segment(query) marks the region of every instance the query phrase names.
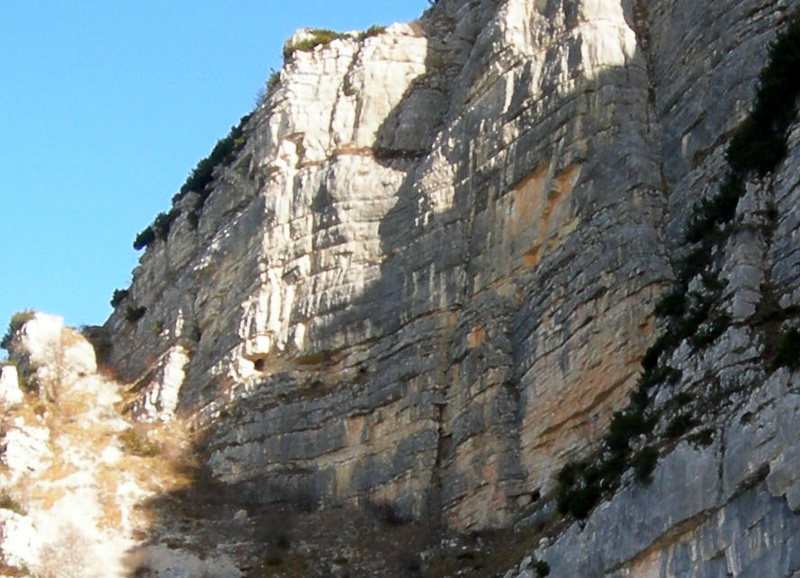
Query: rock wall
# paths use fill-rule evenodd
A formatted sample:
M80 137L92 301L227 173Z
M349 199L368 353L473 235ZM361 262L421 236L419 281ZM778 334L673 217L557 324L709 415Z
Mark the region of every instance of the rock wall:
M769 362L778 336L796 324L798 258L796 205L800 193L797 163L800 153L800 134L796 122L789 132L788 153L776 171L760 178L751 176L736 209L735 218L702 274L719 274L723 287L721 304L732 323L707 346L697 348L686 339L668 356L667 363L681 372L674 384L661 384L652 395L659 418L660 458L650 485L636 484L629 474L621 490L602 503L587 518L541 540L527 558L506 574L507 578L530 576L532 560L546 562L552 576L796 576L800 571L796 550L799 505L796 430L798 426L798 374ZM757 75L764 61L753 55L765 52L788 11L784 3L744 2L728 7L706 5L699 13L671 1L649 5L648 45L661 133L665 181L670 195L667 239L677 263L686 253L684 231L697 195L714 196L726 171L725 151L732 128L749 110L755 85L742 80ZM687 432L673 436L663 435L676 415L695 416ZM691 25L697 17L715 25L698 30ZM667 25L660 15L669 13L680 15ZM698 276L690 284L690 291L701 291ZM675 409L679 396L685 406Z
M129 296L106 323L112 339L111 364L145 394L133 409L149 420L187 414L204 434L200 449L216 478L236 487L253 502L309 500L319 504L386 502L405 514L462 530L508 525L523 509L554 490L554 474L565 462L587 456L636 382L642 356L657 334L653 306L660 291L674 276L671 262L681 251L681 235L694 200L712 189L723 168L726 139L750 106L769 43L794 2L772 1L440 0L418 20L369 37L355 34L289 56L275 87L245 126L245 143L232 164L220 168L197 223L188 217L199 196L189 193L175 203L182 212L165 238L149 245L134 273ZM736 496L708 489L710 498L676 521L665 504L664 523L602 560L588 555L623 539L575 527L544 553L556 575L597 575L631 563L677 568L703 533L726 508L774 508L788 532L797 524L777 499L766 499L761 481ZM784 307L800 299L794 166L790 163L755 203L774 198L780 218L771 237L733 236L727 281L735 319L745 324L761 298L761 281L770 278ZM626 500L659 500L681 487L681 462L711 477L725 451L713 446L698 453L681 445L660 465L652 488L626 490L588 522L602 526L633 507ZM559 569L572 548L585 548L584 566ZM667 549L657 541L678 526L681 538ZM127 321L127 305L147 307L142 319ZM738 351L758 346L758 337L744 332ZM721 542L703 558L711 565L728 546Z

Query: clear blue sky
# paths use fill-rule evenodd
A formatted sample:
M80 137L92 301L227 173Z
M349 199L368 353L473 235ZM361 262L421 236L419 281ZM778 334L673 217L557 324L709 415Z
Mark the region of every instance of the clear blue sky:
M62 314L69 325L101 324L110 312L109 300L113 289L127 287L139 254L130 246L136 234L151 222L156 213L169 208L170 200L196 162L255 104L255 96L273 68L280 68L282 41L301 25L347 30L414 19L428 6L427 0L311 0L280 2L269 0L1 0L0 11L0 334L14 311L27 308Z

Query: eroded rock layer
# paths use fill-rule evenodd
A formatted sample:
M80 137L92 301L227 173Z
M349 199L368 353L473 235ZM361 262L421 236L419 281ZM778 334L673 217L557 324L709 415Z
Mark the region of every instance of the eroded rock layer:
M200 448L216 479L236 488L252 502L312 501L315 505L388 503L405 515L462 530L509 525L530 502L553 494L555 474L565 462L587 456L637 381L644 352L656 337L655 300L670 281L690 208L723 174L726 139L748 111L769 44L796 1L440 0L417 21L370 35L352 34L289 56L277 84L251 116L244 129L245 140L233 162L217 170L210 196L190 192L175 201L179 215L164 238L151 242L134 273L130 293L106 324L112 339L111 364L144 393L132 409L146 419L167 419L177 411L192 416L203 440ZM745 323L761 298L760 280L769 276L784 307L800 297L795 182L785 175L774 198L780 218L771 238L735 236L727 276L734 320ZM640 554L647 566L657 538L638 535L642 543L590 567L611 571ZM722 505L745 508L762 494L719 493L697 512L719 512ZM595 548L567 535L552 548ZM587 565L557 575L592 575ZM754 335L744 335L741 351L758 344ZM638 489L650 500L658 491Z

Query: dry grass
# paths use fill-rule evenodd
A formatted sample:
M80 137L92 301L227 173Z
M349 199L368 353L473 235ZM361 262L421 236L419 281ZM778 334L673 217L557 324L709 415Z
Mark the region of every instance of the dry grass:
M42 549L41 556L42 563L37 573L39 578L87 578L85 571L86 561L86 555L91 546L87 538L73 526L65 531L61 538L53 543L45 545Z
M77 344L86 340L79 332L71 327L66 327L62 329L61 336L61 341L63 346L71 346Z

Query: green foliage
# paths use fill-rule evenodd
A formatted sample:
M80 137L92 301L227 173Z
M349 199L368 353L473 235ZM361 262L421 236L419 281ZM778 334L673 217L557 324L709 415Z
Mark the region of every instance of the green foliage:
M587 461L576 463L567 463L558 474L557 479L559 485L557 494L558 510L563 513L570 513L578 519L584 519L599 501L603 494L619 484L621 476L630 465L636 466L636 462L629 463L630 442L633 438L651 433L655 423L655 418L646 416L642 408L631 408L623 412L616 412L613 417L608 432L604 438L603 450L593 462Z
M133 242L133 248L138 251L150 245L156 239L156 235L151 225L147 227L139 233L137 235Z
M658 458L658 452L653 446L645 446L632 460L632 464L634 472L635 478L638 482L645 485L649 485L652 481L651 475L655 468Z
M534 568L538 578L544 578L550 575L550 566L546 561L542 560L535 561Z
M571 513L577 519L585 519L599 501L601 496L600 488L596 485L591 485L577 488L570 488L560 487L557 498L557 509L563 514Z
M696 446L705 447L709 446L713 442L714 432L713 428L705 428L699 432L688 437L688 441Z
M681 371L657 363L659 352L664 345L659 345L659 350L651 350L652 362L639 379L637 386L631 394L628 409L614 413L600 449L593 460L566 464L557 476L558 486L557 497L559 512L570 513L578 519L585 518L599 501L603 494L618 486L623 473L631 466L634 471L634 477L638 482L646 484L650 482L650 476L659 455L655 448L646 447L631 457L631 443L642 436L651 436L657 421L656 416L647 414L646 409L649 403L648 390L658 384L676 384L680 379Z
M192 227L196 228L199 222L199 217L203 206L210 193L210 186L213 180L214 173L218 167L229 164L244 144L244 127L252 113L242 117L237 125L233 126L226 137L217 141L210 154L206 157L200 160L190 173L178 192L172 199L173 207L167 212L162 212L157 215L152 224L148 226L136 236L133 246L136 251L141 250L158 240L167 240L172 224L181 214L181 210L175 206L188 192L194 192L199 195L199 199L186 216Z
M728 224L734 219L739 200L745 192L745 184L748 174L754 172L762 176L774 170L787 153L786 133L796 114L796 104L800 88L800 10L793 17L788 29L780 35L771 48L768 63L761 73L754 110L732 137L727 152L728 170L718 192L696 204L685 231L685 241L695 245L676 265L677 279L676 287L660 299L655 308L656 315L667 319L667 329L647 350L642 361L643 374L631 395L628 410L615 413L600 451L595 454L594 460L567 464L558 475L558 510L585 519L605 492L616 486L629 460L637 482L648 484L658 459L658 449L648 445L630 459L631 442L635 437L651 434L656 419L646 416L650 389L659 384L676 384L680 379L681 373L660 363L664 354L687 339L695 349L705 347L718 338L731 323L731 317L717 306L725 284L707 272L716 246L725 239ZM775 365L800 369L800 329L790 329L784 337L775 354ZM689 432L699 422L685 411L673 417L666 426L664 436L675 439ZM713 429L707 428L689 437L692 442L707 445L713 442ZM703 291L688 292L689 283L698 275L703 275ZM693 399L688 393L680 393L674 398L677 407L687 406ZM767 216L773 221L777 218L773 207Z
M15 500L4 490L0 494L0 509L4 509L9 510L21 515L26 515L27 513L23 507Z
M204 204L211 192L211 185L215 171L220 167L230 164L244 145L244 129L252 114L250 113L241 117L237 125L232 126L228 134L222 139L218 140L208 156L200 160L192 170L176 195L172 199L173 205L180 201L188 192L196 192L199 196L198 202L190 211L187 217L191 225L196 228Z
M716 195L702 199L699 204L695 206L685 234L686 240L691 243L695 243L712 236L717 233L717 227L729 222L734 218L737 205L739 200L745 191L744 180L740 173L729 172Z
M369 26L366 30L359 35L359 40L365 40L365 39L383 34L386 30L386 26L378 25L374 25Z
M649 403L649 396L647 391L647 387L643 386L641 380L631 393L629 397L629 408L638 411L643 411Z
M678 344L673 334L666 332L657 338L655 342L647 349L641 363L646 376L654 371L658 366L658 362L662 354L669 348Z
M698 274L701 273L711 260L711 253L712 245L709 243L701 243L699 246L695 247L676 263L676 269L679 284L683 287L687 286L689 281Z
M701 280L704 286L708 291L715 292L721 292L727 285L727 281L719 278L715 275L705 272L701 274Z
M115 289L112 295L110 303L113 308L115 308L121 304L129 295L129 291L126 289Z
M174 207L167 213L162 212L157 215L153 223L152 227L155 237L160 240L166 240L167 238L172 224L180 214L180 210Z
M666 294L660 299L656 305L655 310L656 315L660 317L678 316L684 312L686 305L686 297L685 292L679 288L671 291Z
M706 293L692 292L682 295L681 303L677 303L678 299L670 296L677 294L677 291L666 296L659 304L661 314L670 319L667 329L645 353L642 364L649 381L654 377L660 377L655 372L662 353L680 344L684 339L688 339L690 343L697 350L712 343L730 326L731 318L725 311L714 311L714 305L718 298L724 285L709 278L709 282L714 288Z
M661 365L643 373L639 382L641 386L649 390L656 385L663 384L675 385L679 382L682 376L681 370L665 365Z
M693 401L694 397L692 394L684 391L677 393L673 398L676 404L680 407L687 405Z
M256 106L260 106L278 89L280 82L280 72L272 68L268 78L264 85L258 91L255 98Z
M674 439L683 435L697 424L696 420L687 414L679 414L672 418L672 419L668 424L665 430L666 437L670 439Z
M243 141L238 139L242 137L244 123L249 116L242 119L239 124L233 127L225 138L218 140L208 156L200 160L190 173L180 190L182 195L192 191L202 194L206 191L212 181L214 169L218 166L230 161L234 155L241 147Z
M709 345L725 332L730 325L732 320L729 314L723 311L715 313L690 336L689 340L692 346L696 349L701 349Z
M557 476L558 483L563 486L572 486L576 484L586 466L582 463L568 462L562 468Z
M13 313L12 315L7 330L0 342L0 347L8 350L13 340L15 335L22 327L22 326L33 318L35 313L32 309L27 309Z
M345 34L339 33L329 29L315 28L310 31L311 36L294 44L286 43L283 48L283 56L287 60L293 56L296 51L310 51L319 46L324 46L337 39L348 36Z
M800 369L800 330L797 328L790 328L784 335L777 349L775 357L774 364L777 367L785 366L792 370Z
M696 205L686 231L686 240L691 243L706 241L717 233L720 226L731 221L734 217L738 201L745 192L745 180L748 173L754 172L762 176L773 171L787 154L787 131L795 116L795 107L800 88L800 77L797 73L800 68L800 18L796 12L787 29L779 35L771 47L767 64L761 72L754 107L751 113L738 128L731 139L726 154L729 169L718 193Z
M138 306L134 304L135 305L127 305L125 312L125 319L129 322L134 323L140 319L145 315L146 311L146 307L142 306Z
M760 74L754 108L749 117L736 132L728 148L727 158L732 170L738 173L753 171L763 175L773 171L785 156L787 151L787 130L795 116L795 106L797 97L800 92L800 76L797 72L800 68L800 19L795 12L787 29L779 35L771 46L767 64Z
M654 424L653 420L645 417L642 411L619 411L614 413L608 432L604 439L609 449L613 452L626 452L629 447L629 441L633 438L643 434L649 433L652 429Z
M777 220L779 215L777 206L774 201L768 201L766 211L766 215L771 224L775 224Z
M686 314L674 320L671 326L677 344L685 338L693 336L701 325L707 320L713 303L710 297L697 293L690 293L689 298L690 302Z
M272 69L269 76L265 86L266 91L265 94L267 97L276 91L279 85L280 81L280 71Z
M125 449L129 454L141 457L152 457L158 454L159 450L158 445L150 440L145 433L140 432L135 428L129 428L120 434L119 438Z

